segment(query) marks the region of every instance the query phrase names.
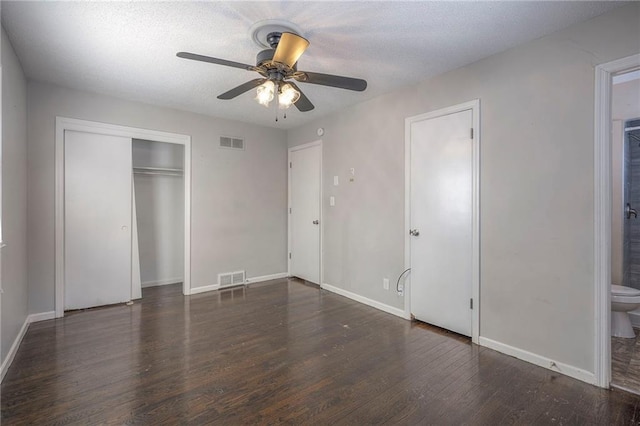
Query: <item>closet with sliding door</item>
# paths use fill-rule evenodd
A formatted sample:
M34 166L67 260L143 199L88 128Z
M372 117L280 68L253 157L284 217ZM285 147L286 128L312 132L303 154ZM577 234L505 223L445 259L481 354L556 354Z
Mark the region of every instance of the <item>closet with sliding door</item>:
M185 161L185 146L181 144L158 142L104 134L64 130L63 171L62 223L63 243L58 253L63 253L63 291L59 292L65 310L82 309L140 299L143 295L142 288L183 282L185 274L185 177L183 172Z

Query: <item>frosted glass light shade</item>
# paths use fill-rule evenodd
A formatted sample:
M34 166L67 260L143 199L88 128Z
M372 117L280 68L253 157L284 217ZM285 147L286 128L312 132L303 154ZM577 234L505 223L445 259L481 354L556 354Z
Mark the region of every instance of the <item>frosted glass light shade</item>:
M262 106L268 107L270 102L274 99L274 95L275 87L274 83L271 81L267 81L261 85L257 89L256 99Z
M287 83L282 86L281 85L278 101L281 109L286 109L296 102L300 97L300 92Z

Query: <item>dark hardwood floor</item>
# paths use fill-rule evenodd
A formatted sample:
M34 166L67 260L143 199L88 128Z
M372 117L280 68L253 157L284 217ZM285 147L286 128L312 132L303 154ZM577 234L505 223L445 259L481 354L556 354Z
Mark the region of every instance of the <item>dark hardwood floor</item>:
M134 304L74 312L63 319L32 323L1 386L1 424L267 424L278 423L307 424L555 424L637 424L640 419L640 397L624 392L603 390L471 343L465 338L419 323L412 323L294 280L283 280L231 290L182 297L180 285L144 289L144 299Z

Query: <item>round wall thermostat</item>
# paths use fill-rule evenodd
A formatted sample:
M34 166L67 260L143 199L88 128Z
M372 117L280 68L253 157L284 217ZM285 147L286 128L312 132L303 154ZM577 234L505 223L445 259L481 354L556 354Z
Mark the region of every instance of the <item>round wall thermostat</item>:
M319 136L323 136L324 134L324 129L320 127L320 128L317 129L317 135Z

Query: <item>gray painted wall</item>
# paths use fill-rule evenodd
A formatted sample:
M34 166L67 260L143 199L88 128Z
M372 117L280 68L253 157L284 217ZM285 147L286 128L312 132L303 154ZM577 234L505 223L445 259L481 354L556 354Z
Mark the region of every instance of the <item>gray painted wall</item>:
M1 281L3 290L1 312L2 335L0 353L3 361L26 319L28 311L27 290L27 145L27 86L25 77L18 59L3 29L1 35L2 83L2 237L7 246L1 250Z
M325 282L401 309L406 301L382 287L382 277L396 278L403 268L404 218L404 118L479 98L481 102L481 336L593 372L594 368L594 317L593 174L594 66L640 52L640 4L632 4L569 28L397 92L383 96L287 132L290 146L315 140L317 127L325 128L323 155ZM356 168L356 181L350 185L345 178L350 167ZM332 187L332 175L340 175L342 186ZM328 207L329 195L336 195L336 207Z
M178 111L30 81L28 85L29 165L28 177L29 275L29 312L45 312L54 310L54 146L55 116L61 116L192 135L192 193L191 278L193 288L217 283L217 273L245 269L248 277L286 272L287 232L286 202L287 198L286 137L285 131ZM246 151L234 151L217 148L219 135L245 137Z

